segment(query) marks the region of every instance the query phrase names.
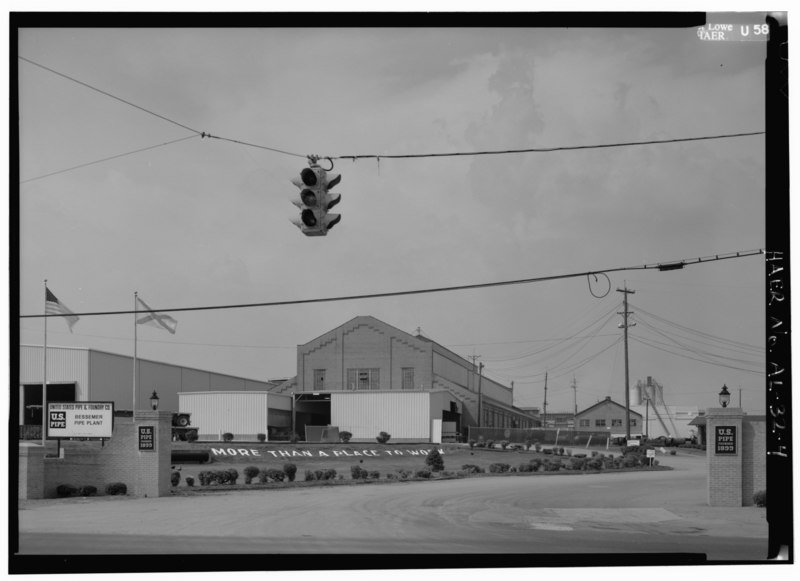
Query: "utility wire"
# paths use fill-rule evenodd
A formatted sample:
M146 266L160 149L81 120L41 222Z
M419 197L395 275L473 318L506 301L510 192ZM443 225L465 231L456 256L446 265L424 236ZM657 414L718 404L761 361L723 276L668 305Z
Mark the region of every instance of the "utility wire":
M424 289L355 295L309 299L301 299L281 301L195 307L160 308L149 311L141 310L136 311L132 310L107 311L72 313L70 315L54 314L20 315L20 318L33 318L75 316L97 316L131 314L150 312L176 312L222 310L247 308L281 306L376 298L380 298L475 289L550 281L588 276L596 274L635 270L662 269L665 264L677 264L686 265L704 263L764 254L762 249L753 250L682 260L669 263L658 263L624 267L619 267L583 272L505 281Z
M400 159L436 157L473 156L530 153L547 153L551 152L635 146L696 141L722 139L761 135L765 134L764 130L756 132L748 132L684 138L678 138L659 140L652 140L576 146L569 146L545 148L533 148L462 152L415 154L381 155L376 154L346 155L326 157L328 159L349 159L354 161L358 159Z
M169 145L198 137L198 135L193 135L191 136L185 137L170 141L135 150L105 158L56 171L35 177L20 181L20 183L26 183L45 178L93 165L134 154L150 150Z
M98 88L60 72L21 56L18 56L19 59L33 65L81 85L106 96L135 108L175 125L176 125L199 135L201 132L164 116L156 113Z

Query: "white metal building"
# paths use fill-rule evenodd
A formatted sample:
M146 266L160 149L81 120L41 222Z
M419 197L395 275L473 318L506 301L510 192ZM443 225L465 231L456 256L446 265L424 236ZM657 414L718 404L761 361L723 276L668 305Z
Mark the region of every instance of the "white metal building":
M198 436L200 440L221 440L224 433L231 433L235 440L256 441L258 434L265 434L267 441L278 432L287 433L291 430L292 414L292 397L261 391L204 391L202 392L182 392L178 394L180 413L191 413L192 424L198 426Z

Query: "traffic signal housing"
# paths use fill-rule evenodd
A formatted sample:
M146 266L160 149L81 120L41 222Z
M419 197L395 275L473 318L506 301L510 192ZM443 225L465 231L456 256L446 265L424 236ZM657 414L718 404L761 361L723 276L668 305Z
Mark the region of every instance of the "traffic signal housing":
M300 176L292 179L292 183L301 190L291 201L300 209L300 216L291 220L307 236L325 236L330 229L341 220L341 215L329 213L330 209L340 202L342 196L337 193L332 193L328 191L341 181L341 175L329 173L315 164L311 164L310 168L305 168L300 172Z

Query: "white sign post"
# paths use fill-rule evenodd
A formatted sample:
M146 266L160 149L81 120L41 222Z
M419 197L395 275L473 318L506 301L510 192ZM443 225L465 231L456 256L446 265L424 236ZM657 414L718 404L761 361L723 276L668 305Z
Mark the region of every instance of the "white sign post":
M84 438L89 439L107 439L112 437L114 417L114 402L47 402L46 426L48 439Z
M650 466L651 464L652 467L655 456L655 449L648 449L646 452L646 456L649 460Z

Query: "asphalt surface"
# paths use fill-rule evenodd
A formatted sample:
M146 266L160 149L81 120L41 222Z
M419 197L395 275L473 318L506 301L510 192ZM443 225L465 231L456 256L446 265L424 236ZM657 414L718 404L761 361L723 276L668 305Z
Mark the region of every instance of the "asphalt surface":
M766 558L768 532L764 509L707 507L705 457L682 455L660 457L662 464L675 467L672 471L593 474L549 474L387 484L233 492L186 497L138 498L101 497L82 499L23 501L19 513L19 546L21 555L148 554L354 554L481 554L536 555L650 553L691 553L715 561L761 561Z

